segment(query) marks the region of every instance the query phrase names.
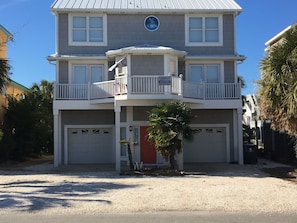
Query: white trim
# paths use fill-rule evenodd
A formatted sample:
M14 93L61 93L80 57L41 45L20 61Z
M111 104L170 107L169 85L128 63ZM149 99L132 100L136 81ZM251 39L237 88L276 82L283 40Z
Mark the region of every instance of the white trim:
M91 14L87 13L69 13L68 16L68 42L69 46L106 46L107 44L107 18L106 14L102 14L92 13ZM88 40L85 42L73 42L72 28L73 22L73 17L75 17L76 16L80 16L88 18L93 17L102 17L103 21L103 41L101 42L89 42Z
M206 128L208 127L213 128L219 127L220 128L225 128L226 130L226 159L228 164L230 161L230 153L231 155L230 150L231 150L230 145L230 125L228 123L224 123L222 124L190 124L190 127L193 128L201 127Z
M68 143L68 130L72 128L111 128L112 130L113 138L112 142L114 142L114 130L115 126L113 125L65 125L64 128L64 164L67 165L68 165L69 158L68 156L69 152ZM114 151L114 143L112 143L111 147Z
M223 17L222 15L214 14L187 14L189 15L185 15L185 45L188 46L210 46L223 46ZM205 21L205 18L210 17L216 17L218 18L219 32L219 41L217 42L204 42L206 41L200 42L190 42L189 39L189 18L191 18L192 17L199 17L203 18L203 21ZM203 31L205 31L205 26L204 28L203 26ZM204 26L204 22L203 25Z

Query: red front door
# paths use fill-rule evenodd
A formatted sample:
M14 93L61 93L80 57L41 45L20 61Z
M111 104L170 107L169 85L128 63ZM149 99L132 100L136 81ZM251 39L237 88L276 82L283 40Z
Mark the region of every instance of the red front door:
M151 143L147 141L147 130L148 126L141 126L140 129L140 136L141 160L145 164L149 163L150 164L155 164L156 162L156 151L155 146Z

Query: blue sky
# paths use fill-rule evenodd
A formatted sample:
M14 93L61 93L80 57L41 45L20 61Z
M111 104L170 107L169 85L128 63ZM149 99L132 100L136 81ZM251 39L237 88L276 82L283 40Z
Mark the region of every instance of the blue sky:
M0 7L0 24L14 35L14 41L9 43L8 48L8 58L13 68L11 78L24 86L31 87L33 83L38 83L43 79L50 81L55 80L55 66L48 63L45 57L55 52L55 18L50 11L50 7L54 0L1 0ZM235 0L243 8L243 12L237 17L237 45L238 53L246 56L247 60L238 66L238 73L243 76L247 86L242 93L245 94L256 92L254 81L260 79L259 66L260 59L265 56L264 52L265 42L285 28L293 23L297 22L297 15L296 11L297 5L297 1L293 0Z

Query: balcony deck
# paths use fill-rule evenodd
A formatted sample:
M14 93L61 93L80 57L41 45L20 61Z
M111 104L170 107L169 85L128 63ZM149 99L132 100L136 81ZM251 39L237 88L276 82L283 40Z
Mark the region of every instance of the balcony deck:
M120 96L126 95L128 100L130 95L131 96L147 97L149 95L153 97L164 98L168 98L168 95L177 95L181 97L186 98L205 100L220 100L241 99L241 87L239 83L195 83L182 80L182 78L173 76L134 76L130 77L124 76L115 78L115 80L100 82L90 84L65 84L55 83L54 96L54 100L94 100L110 98L114 98L115 100Z

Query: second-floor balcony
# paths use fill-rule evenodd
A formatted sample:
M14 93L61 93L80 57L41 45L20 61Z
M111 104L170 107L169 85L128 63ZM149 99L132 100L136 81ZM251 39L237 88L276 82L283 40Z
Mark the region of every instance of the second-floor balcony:
M241 99L241 87L239 83L197 83L185 81L182 78L174 76L148 76L141 75L127 77L129 76L116 77L115 80L85 84L65 84L55 83L54 96L55 100L94 100L110 98L116 99L121 96L126 95L128 100L129 97L138 96L141 100L142 96L145 99L148 95L151 98L167 98L171 95L177 95L184 98L188 98L204 100L214 100L237 99Z

